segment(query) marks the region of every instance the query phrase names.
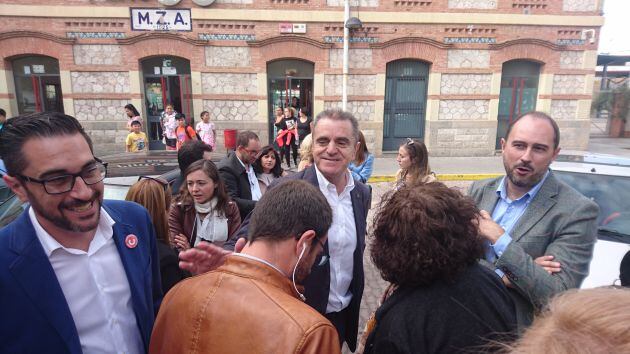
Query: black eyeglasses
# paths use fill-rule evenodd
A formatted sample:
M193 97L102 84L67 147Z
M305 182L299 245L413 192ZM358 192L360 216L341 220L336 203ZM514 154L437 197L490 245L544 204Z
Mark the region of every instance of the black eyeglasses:
M102 181L106 177L107 171L107 163L103 163L100 159L94 158L95 162L82 171L76 174L67 174L44 179L38 179L19 174L15 175L19 178L25 181L35 183L42 184L46 192L52 195L65 193L71 191L75 184L77 176L81 178L86 185L93 185Z
M322 253L321 258L317 265L318 266L323 266L328 263L329 257L329 255L325 253L325 249L326 251L324 244L319 238L315 237L315 241L321 246L323 254Z

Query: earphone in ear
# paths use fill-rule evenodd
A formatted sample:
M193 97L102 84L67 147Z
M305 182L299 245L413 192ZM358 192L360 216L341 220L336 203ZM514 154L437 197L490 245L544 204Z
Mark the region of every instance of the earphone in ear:
M302 251L301 252L299 256L293 271L292 276L292 284L295 290L298 294L302 301L306 301L306 298L302 293L301 294L297 288L295 281L295 275L297 268L297 267L305 252L307 247L307 243L303 243Z

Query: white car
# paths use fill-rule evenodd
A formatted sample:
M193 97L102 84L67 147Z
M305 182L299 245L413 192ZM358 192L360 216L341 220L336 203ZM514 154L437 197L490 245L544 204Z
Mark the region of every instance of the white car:
M601 209L597 221L597 239L591 264L589 275L584 281L581 288L590 288L602 286L619 285L620 264L623 257L630 249L630 158L608 155L575 152L563 153L551 166L555 176L598 204Z

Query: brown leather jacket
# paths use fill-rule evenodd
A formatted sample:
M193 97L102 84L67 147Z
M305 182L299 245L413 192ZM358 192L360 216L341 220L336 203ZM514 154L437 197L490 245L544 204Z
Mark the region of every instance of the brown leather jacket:
M310 353L335 354L340 353L338 334L331 323L315 310L298 299L289 279L273 268L259 261L231 254L224 265L215 270L179 283L167 293L163 301L154 326L149 350L150 354L195 353L236 353L260 354Z
M193 204L184 204L175 202L171 204L169 212L168 224L169 228L169 240L172 247L175 247L173 240L173 237L181 233L187 236L191 248L196 238L196 229L193 235L193 227L195 224L195 216L196 212ZM231 201L228 204L228 212L226 216L228 220L228 239L232 238L240 227L241 221L239 210L235 202Z

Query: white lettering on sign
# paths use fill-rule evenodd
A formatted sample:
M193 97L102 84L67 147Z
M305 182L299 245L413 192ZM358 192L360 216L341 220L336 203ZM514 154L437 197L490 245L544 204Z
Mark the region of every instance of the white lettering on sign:
M190 9L164 9L142 8L131 8L131 14L132 30L137 31L192 31L192 26L191 13Z

